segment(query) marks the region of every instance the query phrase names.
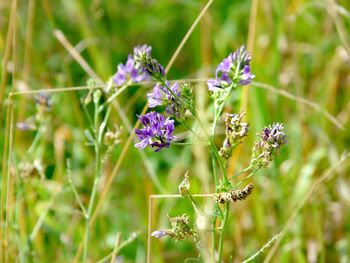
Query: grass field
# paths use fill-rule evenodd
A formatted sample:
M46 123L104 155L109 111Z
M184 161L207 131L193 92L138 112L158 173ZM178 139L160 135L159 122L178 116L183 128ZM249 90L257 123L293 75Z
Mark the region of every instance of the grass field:
M1 111L0 140L1 219L0 224L0 262L295 262L350 262L350 52L350 2L346 0L237 1L219 0L127 0L80 0L74 1L26 0L0 0L0 107ZM137 116L155 109L147 109L147 96L157 81L148 80L119 87L113 84L110 93L106 92L120 63L124 63L138 44L152 45L152 56L164 66L168 80L192 83L196 115L187 110L186 122L175 121L176 142L158 152L133 146L140 141L134 133L140 124ZM225 135L224 115L217 120L207 80L213 78L220 61L244 44L252 57L250 64L254 78L252 83L233 89L223 108L223 112L231 113L246 112L244 120L249 123L249 134L221 167L220 157L212 153L222 146ZM262 128L276 122L282 123L288 141L270 164L250 177L248 172L236 175L250 164L252 149ZM184 214L188 214L190 223L198 228L199 246L190 239L177 241L169 235L159 239L150 236L153 231L171 228L169 218ZM245 200L220 205L212 199L223 189L215 176L228 177L233 185L254 183L254 190ZM191 195L180 196L178 188L187 172L189 178ZM210 134L214 122L214 133Z

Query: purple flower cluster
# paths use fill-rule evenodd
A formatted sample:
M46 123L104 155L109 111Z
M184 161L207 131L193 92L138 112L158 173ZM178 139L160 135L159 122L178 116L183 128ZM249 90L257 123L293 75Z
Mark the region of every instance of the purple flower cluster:
M274 124L264 128L261 134L261 138L265 141L275 146L273 147L276 148L280 145L285 144L287 143L286 136L283 131L283 124L279 123L274 123Z
M165 71L163 67L156 59L152 58L151 54L148 48L144 46L134 49L134 58L138 66L142 68L144 72L146 72L149 77L156 81L165 81Z
M169 83L166 79L165 70L159 62L151 56L151 49L146 45L134 48L134 60L137 66L141 68L144 73L149 77L157 82L153 89L153 91L147 95L149 106L150 108L154 108L158 106L166 106L166 113L171 114L176 113L177 105L176 97L180 95L178 83L176 83L170 87ZM143 149L149 145L151 147L157 152L166 147L167 149L175 138L173 134L174 130L174 121L169 118L165 118L162 114L155 112L151 112L139 117L140 122L144 127L135 131L141 141L134 146Z
M152 51L152 47L149 46L145 44L143 45L139 45L134 47L133 51L134 55L134 59L136 60L136 56L141 53L145 53L150 55Z
M166 106L166 112L170 115L177 115L178 109L179 107L178 102L174 96L180 97L181 93L179 88L179 84L177 82L170 86L168 81L167 80L166 84L169 88L169 89L168 89L160 84L158 83L154 86L153 91L147 95L149 107L152 108L159 106ZM168 90L170 89L172 91L171 92Z
M149 145L157 152L164 148L164 147L168 148L171 142L177 138L173 135L174 129L174 120L167 118L165 120L165 117L159 113L155 112L150 112L142 116L138 116L140 121L144 128L138 129L135 131L141 141L134 146L143 149Z
M281 146L287 143L286 135L283 131L283 125L279 123L276 123L264 128L260 134L261 140L256 143L254 147L251 161L251 165L256 168L261 168L266 167L273 158L275 156L279 154Z
M151 47L146 45L141 45L143 46L136 46L134 49L134 54L128 56L128 58L125 64L120 63L118 66L118 69L116 73L113 78L114 83L119 86L125 84L128 80L132 79L132 82L136 83L149 79L149 78L146 72L140 67L138 65L135 61L135 55L142 51L150 54L152 49Z
M251 74L250 65L251 56L249 52L248 53L243 45L238 49L232 53L220 63L216 70L216 79L209 79L207 83L209 91L214 91L219 88L224 88L228 86L233 82L239 83L241 85L246 85L250 84L252 80L255 76Z

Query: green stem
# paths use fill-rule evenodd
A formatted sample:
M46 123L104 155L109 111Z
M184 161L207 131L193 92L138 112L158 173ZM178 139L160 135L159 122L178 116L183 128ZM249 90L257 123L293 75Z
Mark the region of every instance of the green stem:
M198 143L194 142L196 143L190 142L182 142L184 143L180 142L174 142L171 144L176 145L184 145L182 146L191 145L198 145L209 146L209 143L207 142L196 142Z
M127 82L119 89L112 95L110 96L104 104L102 104L99 110L101 111L110 103L125 90L132 84L132 81L130 80Z
M39 143L41 139L43 134L42 135L43 125L44 127L43 123L40 123L40 125L30 147L29 148L27 154L30 155L33 153Z
M224 216L223 222L222 225L219 239L218 256L218 262L220 263L222 262L223 248L224 238L224 234L226 226L228 219L230 205L229 203L225 203Z
M186 127L187 128L191 131L194 136L195 134L195 138L196 136L199 141L200 141L204 140L189 126L185 120L184 119L183 123Z
M90 232L90 220L93 210L94 203L96 198L97 191L100 178L100 168L101 170L100 153L99 140L100 134L98 133L102 132L99 128L99 121L98 117L99 111L99 106L98 102L95 102L94 123L94 132L95 138L94 142L95 158L95 168L94 181L90 199L87 212L85 217L86 221L85 230L84 249L83 254L83 262L87 262L88 248Z
M218 151L213 141L211 139L210 142L210 147L212 148L212 152L215 157L216 158L218 162L222 173L223 181L225 184L229 182L228 181L226 171L224 165L220 156L218 153ZM217 185L216 186L217 188Z
M184 104L181 99L181 98L178 97L171 89L166 83L166 81L162 80L161 83L161 85L165 87L170 93L173 97L180 105L184 105Z
M245 168L241 171L231 176L229 179L230 180L236 177L249 171L252 170L252 166L249 166Z
M214 118L212 128L212 138L215 138L215 133L217 122L217 115L216 106L213 108L215 108L214 111Z
M80 198L77 190L72 180L71 169L70 161L71 160L67 159L67 168L68 182L70 186L71 187L73 192L76 199L84 216L85 218L87 214L87 212Z
M251 173L240 182L236 185L236 189L237 188L253 176L257 170L253 170Z
M213 224L212 241L212 262L215 262L215 257L216 239L216 230L215 232L217 217L215 214L213 217ZM218 189L218 177L217 173L216 164L214 156L212 156L212 162L214 178L215 187L215 191L216 193L218 192L217 187ZM216 201L214 205L216 209L218 205Z

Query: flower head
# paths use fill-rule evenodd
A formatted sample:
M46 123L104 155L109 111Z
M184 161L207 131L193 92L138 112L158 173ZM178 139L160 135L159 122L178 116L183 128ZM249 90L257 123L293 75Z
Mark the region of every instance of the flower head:
M180 105L182 104L178 101L183 99L180 89L179 85L176 81L171 87L168 81L166 81L166 87L158 83L154 86L153 91L147 95L149 107L152 108L159 106L166 106L166 111L170 116L174 116L177 120L181 121L184 117L185 109L185 105Z
M158 83L154 86L153 90L151 93L147 94L148 102L150 108L153 108L157 106L167 105L169 101L169 100L174 101L175 101L173 94L178 97L182 94L180 93L179 89L179 86L177 82L170 86L168 81L166 81L166 85L170 88L168 89L162 85ZM171 90L171 92L170 93L169 89Z
M253 150L251 162L252 165L257 168L261 168L266 167L273 158L275 156L279 154L281 146L287 143L286 135L283 131L283 125L279 123L276 123L264 128L260 134L260 141L257 142L254 147Z
M152 238L153 237L158 238L158 239L168 235L170 235L171 232L168 230L158 230L151 233Z
M34 98L35 103L39 111L48 112L51 110L52 104L52 100L51 96L47 93L43 92L39 92Z
M219 154L223 157L227 159L232 155L232 152L235 147L242 142L243 138L247 136L249 129L249 124L246 123L242 121L242 119L244 115L244 113L239 113L237 114L227 114L227 116L225 120L225 124L226 128L225 131L226 137L223 143L223 145L219 152Z
M251 183L242 189L231 189L227 192L223 192L216 194L215 198L218 203L236 202L239 201L246 199L251 193L254 187L255 186Z
M165 236L168 236L172 238L176 241L184 240L187 239L191 239L195 242L197 246L199 246L199 242L198 233L196 227L192 226L192 224L190 224L188 215L184 214L180 216L170 217L168 214L168 218L169 220L171 225L171 229L159 230L152 232L152 236L156 238L161 238Z
M135 131L141 141L134 146L143 149L149 145L157 152L164 148L164 147L168 148L171 142L177 138L173 135L174 129L174 120L167 118L160 114L156 112L151 112L139 117L139 119L144 128L138 129Z
M251 83L251 81L255 76L251 73L250 68L250 64L251 56L249 52L248 53L243 45L238 49L232 53L219 64L216 70L216 74L215 79L208 80L207 84L209 90L213 92L227 87L233 83L243 85L247 85Z
M119 86L125 84L128 80L132 80L132 82L137 83L147 79L148 77L141 69L137 67L133 58L130 54L125 65L121 63L118 66L118 70L114 76L113 79L114 83Z
M147 53L150 54L152 49L151 47L146 45L141 45L143 46L136 46L134 49L134 54L130 54L125 64L120 63L118 66L118 69L116 73L113 78L114 83L119 86L125 84L128 80L132 80L132 82L137 83L148 79L148 75L144 72L142 68L139 67L135 61L136 54L137 54L142 51Z
M139 45L135 46L133 50L134 54L134 59L137 59L135 58L138 54L142 53L146 53L150 55L151 55L152 49L152 47L145 44L143 45Z
M254 77L255 77L252 73L251 75L250 67L249 65L245 65L242 70L239 82L242 85L249 85Z
M121 142L120 137L122 132L122 128L116 125L115 124L115 129L114 131L110 130L107 131L104 136L104 144L108 146L111 146L119 144Z
M165 71L163 67L156 59L152 58L151 53L150 55L150 50L143 46L134 50L135 51L134 58L138 66L139 65L143 70L143 71L147 73L149 77L156 81L164 82L165 80Z

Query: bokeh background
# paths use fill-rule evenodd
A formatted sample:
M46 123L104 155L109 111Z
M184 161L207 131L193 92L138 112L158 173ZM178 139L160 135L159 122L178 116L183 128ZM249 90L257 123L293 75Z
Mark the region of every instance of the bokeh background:
M264 126L274 122L283 122L289 141L277 159L253 178L255 185L254 193L246 201L232 205L224 249L225 262L240 262L256 252L270 239L284 229L284 235L275 251L269 248L255 259L258 263L271 256L272 262L350 262L350 193L349 160L340 161L347 151L350 144L349 122L350 116L350 2L345 0L309 1L304 0L278 1L253 0L247 1L215 0L201 19L176 59L168 74L168 79L188 79L213 77L217 63L244 43L252 53L252 69L257 82L244 91L235 90L232 103L224 110L238 112L246 104L247 118L251 126L249 137L230 161L228 168L231 175L247 166L257 132ZM147 43L153 47L153 54L165 67L207 1L195 0L127 0L54 1L48 0L0 0L1 114L1 191L1 253L6 247L5 228L8 232L9 262L72 262L84 234L84 221L68 183L66 159L71 159L71 175L83 202L88 203L93 180L94 154L92 148L87 146L83 131L88 127L81 102L88 91L60 92L52 94L52 109L47 115L47 124L35 149L30 149L37 132L13 129L13 147L11 153L7 154L10 136L6 133L6 110L9 104L8 92L85 86L90 76L69 53L57 37L58 30L99 76L106 81L114 74L120 62L124 63L135 45ZM89 255L90 262L96 262L111 253L119 232L122 241L130 239L118 253L118 262L146 262L147 245L148 197L152 194L175 194L185 172L189 171L192 193L214 193L211 163L207 149L201 145L172 147L160 153L136 150L131 144L92 228ZM106 182L121 153L133 125L146 102L146 95L151 86L131 86L117 99L121 107L113 109L109 123L123 126L121 141L104 167L98 197L102 193ZM187 258L196 258L198 254L192 242L175 242L169 239L152 240L152 262L182 262ZM167 214L174 215L186 212L195 220L191 205L186 199L158 200L152 210L153 230L168 227ZM12 103L14 110L13 123L24 121L34 115L37 110L33 95L14 96ZM196 101L204 122L210 123L212 119L209 94L205 82L195 84ZM24 178L20 176L21 163L33 163L41 159L43 166L43 174ZM185 127L179 126L176 131L181 137L189 136ZM12 179L10 184L6 184L5 176L8 168ZM5 197L8 190L10 198L6 212ZM10 216L9 225L5 225L5 214ZM219 148L223 138L222 134L216 141ZM325 110L335 118L332 123ZM205 207L208 203L200 198L200 203ZM223 134L222 122L218 130Z

